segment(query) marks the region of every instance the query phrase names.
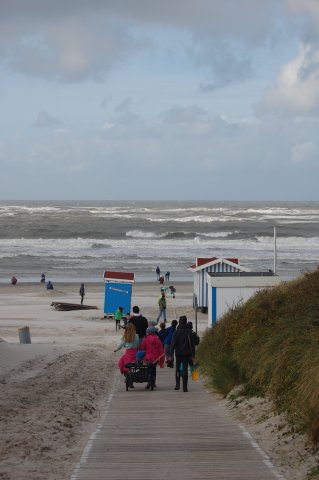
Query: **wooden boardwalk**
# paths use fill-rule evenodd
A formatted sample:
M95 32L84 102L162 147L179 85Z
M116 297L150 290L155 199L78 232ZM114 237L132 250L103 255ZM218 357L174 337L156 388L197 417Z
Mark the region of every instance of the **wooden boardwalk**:
M102 417L96 431L92 434L79 462L70 480L164 480L168 479L185 480L225 479L230 480L262 480L285 479L276 470L267 457L244 429L226 417L223 408L216 403L200 381L196 382L189 380L189 392L174 391L174 370L167 368L157 370L157 388L152 392L145 389L145 384L138 384L127 393L121 376L106 403Z

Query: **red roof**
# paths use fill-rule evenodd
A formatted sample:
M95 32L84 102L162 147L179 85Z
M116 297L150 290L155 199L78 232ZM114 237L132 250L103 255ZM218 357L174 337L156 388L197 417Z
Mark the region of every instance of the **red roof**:
M123 272L105 271L104 274L104 279L122 280L127 281L134 282L134 273L132 272Z
M209 263L218 259L218 257L205 258L199 257L197 258L196 259L196 265L192 265L191 268L196 268L200 266L204 265L207 263ZM225 259L235 264L239 264L239 259L237 258L227 258Z

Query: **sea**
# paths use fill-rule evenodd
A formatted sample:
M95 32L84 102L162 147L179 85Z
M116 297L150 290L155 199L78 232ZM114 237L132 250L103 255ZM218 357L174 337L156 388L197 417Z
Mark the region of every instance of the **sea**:
M140 202L134 201L117 202L105 201L1 201L0 206L0 282L8 283L13 274L22 282L38 282L42 273L53 282L103 282L104 270L134 272L137 281L156 280L155 270L158 265L162 272L171 271L171 283L178 281L192 281L192 274L189 267L196 262L196 257L238 257L241 265L255 271L275 270L285 280L290 280L317 268L319 256L319 202L211 202L195 201Z

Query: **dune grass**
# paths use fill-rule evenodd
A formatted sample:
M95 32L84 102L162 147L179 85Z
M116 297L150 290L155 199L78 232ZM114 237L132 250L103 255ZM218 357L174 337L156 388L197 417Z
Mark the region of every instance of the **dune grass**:
M232 308L216 326L206 332L198 348L197 357L203 371L218 391L225 395L237 385L242 385L246 394L267 396L273 400L278 410L287 412L290 420L301 432L306 432L313 443L319 443L319 269L293 281L283 283L277 287L262 290L249 299L245 304Z

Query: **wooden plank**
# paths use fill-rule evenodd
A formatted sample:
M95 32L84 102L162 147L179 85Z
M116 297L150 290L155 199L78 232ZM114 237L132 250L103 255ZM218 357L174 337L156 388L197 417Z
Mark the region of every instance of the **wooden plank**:
M206 390L202 383L189 381L189 392L175 391L174 371L168 368L158 369L156 382L158 386L153 392L144 388L146 384L138 384L126 393L123 378L120 379L111 398L106 403L101 420L95 433L91 437L79 463L70 480L122 480L126 478L133 480L149 479L160 480L171 479L182 480L224 480L263 480L284 479L275 470L262 452L257 450L243 433L236 423L227 418L224 411Z

